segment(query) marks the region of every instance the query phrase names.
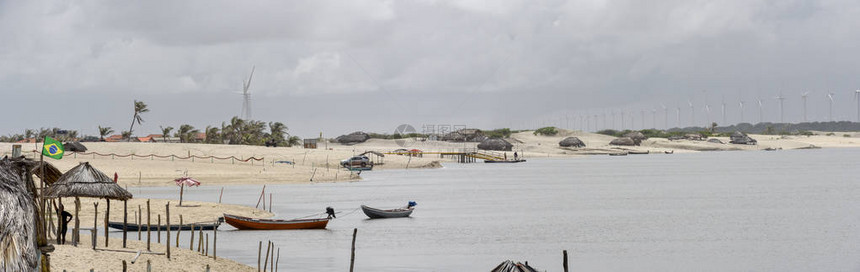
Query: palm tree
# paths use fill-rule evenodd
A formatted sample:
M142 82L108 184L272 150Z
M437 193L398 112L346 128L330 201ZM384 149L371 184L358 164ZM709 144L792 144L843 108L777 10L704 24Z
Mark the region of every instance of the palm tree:
M282 144L286 142L286 138L284 134L289 135L285 132L289 129L283 123L279 122L270 122L269 124L271 139L275 144Z
M161 136L165 138L169 137L170 133L174 128L170 126L166 127L160 126L161 131L163 136Z
M24 138L28 139L34 136L35 135L35 131L31 129L26 129L24 132Z
M214 144L218 144L223 143L221 140L221 136L219 132L221 130L217 127L207 126L205 130L205 143Z
M128 141L131 141L131 136L132 132L130 131L122 131L121 134L123 139L128 139Z
M193 126L186 124L182 124L179 128L176 133L175 136L180 138L180 142L185 143L193 141L194 135L195 134L199 132L200 131L196 129L195 130Z
M104 127L98 126L99 133L100 137L100 141L105 141L105 139L104 137L114 132L114 130L110 127Z
M134 113L130 128L128 132L129 133L129 137L128 138L130 142L131 138L130 136L133 131L133 127L136 121L139 125L144 121L140 115L142 113L148 112L147 106L144 102L140 101L134 100Z
M297 136L290 136L288 142L287 141L287 146L301 145L301 139Z

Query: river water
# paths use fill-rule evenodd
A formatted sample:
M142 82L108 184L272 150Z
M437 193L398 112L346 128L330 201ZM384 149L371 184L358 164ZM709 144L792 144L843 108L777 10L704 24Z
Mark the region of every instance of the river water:
M294 218L321 212L329 205L342 213L323 230L238 231L225 223L218 233L218 255L256 267L258 241L272 240L281 250L279 268L283 271L346 271L349 266L352 230L358 228L355 271L487 271L505 260L525 261L542 271L562 271L562 250L569 250L571 271L859 271L860 267L860 149L826 149L765 152L713 152L665 155L595 156L561 159L532 158L522 164L446 164L443 169L389 170L363 173L364 180L356 182L266 186L275 195L273 211L278 218ZM419 203L411 218L368 220L358 208L362 204L386 208L404 205L411 200ZM262 186L226 186L223 203L255 206ZM216 201L221 186L204 186L187 190L185 200ZM132 188L136 198L178 198L176 188Z

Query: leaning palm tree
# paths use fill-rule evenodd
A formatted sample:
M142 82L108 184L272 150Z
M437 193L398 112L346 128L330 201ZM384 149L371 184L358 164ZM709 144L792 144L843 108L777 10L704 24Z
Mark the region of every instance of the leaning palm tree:
M114 130L110 127L104 127L98 126L99 133L100 137L100 141L104 141L105 140L104 137L114 132Z
M187 124L182 124L179 128L176 133L175 136L180 138L180 142L185 143L187 143L193 141L194 135L195 134L199 132L200 131L196 129L192 126Z
M128 139L128 141L131 141L131 137L132 133L129 131L122 131L121 134L123 139Z
M136 121L139 126L143 121L142 117L139 115L142 113L148 112L149 111L146 104L144 102L140 101L134 100L134 113L130 128L128 132L129 134L133 133L133 127ZM132 137L128 137L130 142L131 138Z
M165 138L169 137L170 132L174 129L174 128L170 126L166 127L160 126L160 128L162 132L163 137Z

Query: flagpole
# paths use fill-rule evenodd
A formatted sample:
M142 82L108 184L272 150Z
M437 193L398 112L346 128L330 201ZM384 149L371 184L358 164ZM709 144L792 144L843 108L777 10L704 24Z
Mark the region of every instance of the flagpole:
M42 271L50 271L50 260L48 257L48 253L54 250L51 249L47 250L46 249L48 245L47 236L48 228L46 222L46 205L44 196L45 180L45 175L44 156L43 152L40 152L40 160L41 174L40 181L41 187L38 191L38 196L41 212L40 217L42 224L41 223L42 232L38 235L42 237L37 238L42 256L41 260L42 264ZM44 138L43 143L42 149L44 149Z

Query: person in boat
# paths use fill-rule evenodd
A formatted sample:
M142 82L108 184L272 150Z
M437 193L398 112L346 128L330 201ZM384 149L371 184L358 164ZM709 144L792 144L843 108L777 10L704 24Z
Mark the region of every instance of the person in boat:
M59 235L57 238L59 244L65 244L68 225L71 221L73 217L70 213L65 210L63 204L60 204L59 209L60 212L61 210L60 217L60 224Z
M411 209L418 204L416 203L418 202L413 201L409 201L407 206L406 209Z
M326 217L329 219L336 218L336 214L333 208L331 207L326 207L326 212L328 216Z

